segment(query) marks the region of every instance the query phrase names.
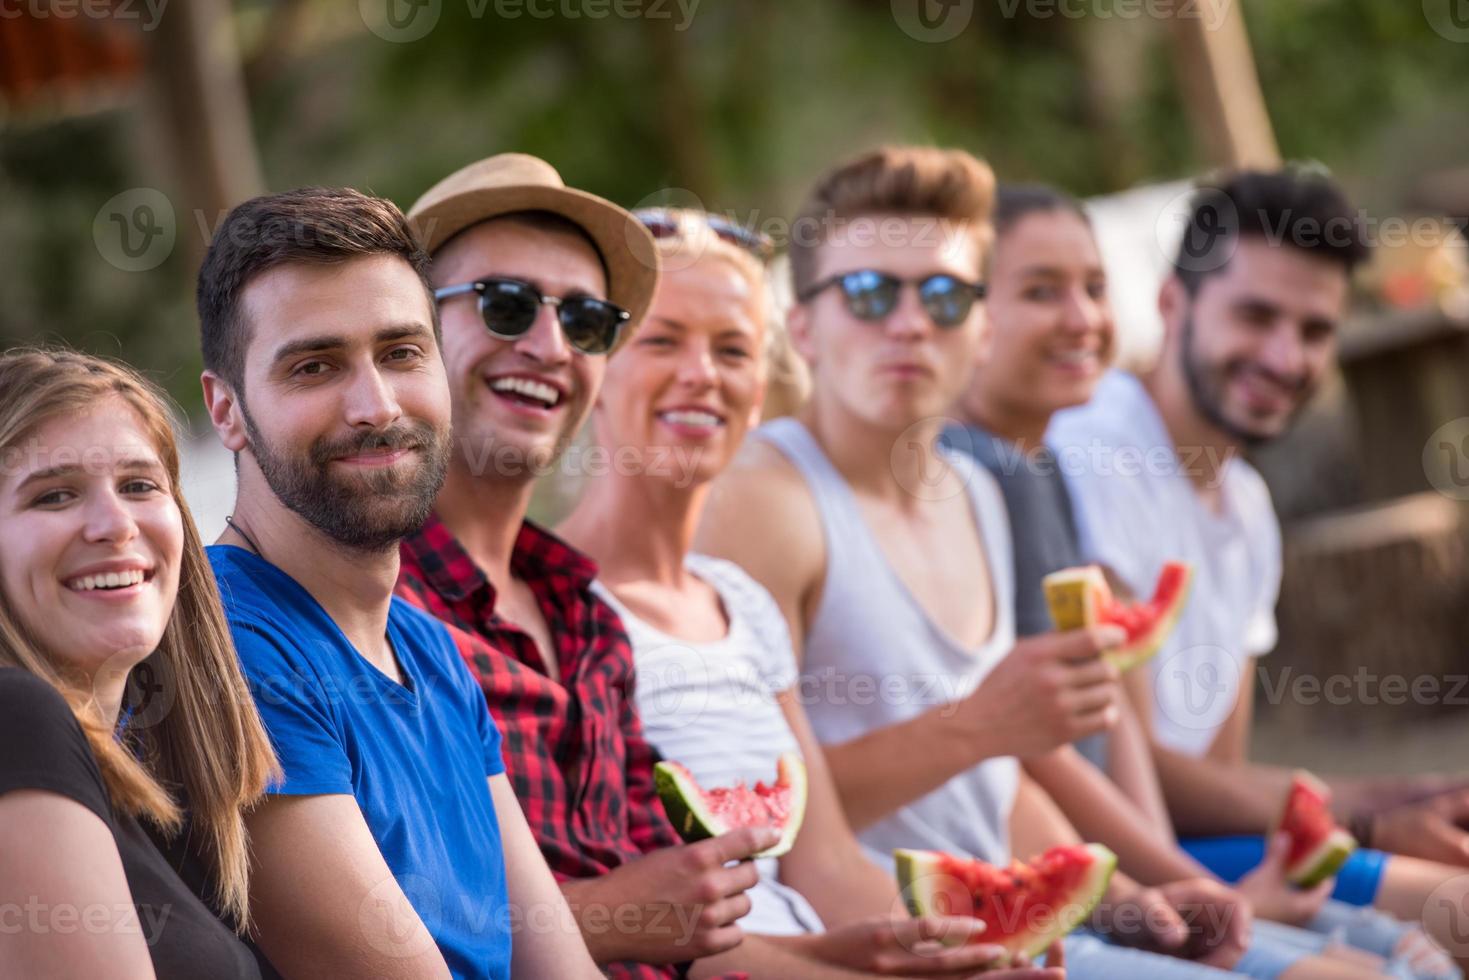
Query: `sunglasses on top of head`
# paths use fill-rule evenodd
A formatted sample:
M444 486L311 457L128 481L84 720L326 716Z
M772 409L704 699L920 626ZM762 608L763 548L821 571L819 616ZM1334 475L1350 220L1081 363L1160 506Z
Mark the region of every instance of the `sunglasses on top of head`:
M712 213L685 211L684 215L690 215L701 222L719 238L750 253L762 262L768 261L774 255L774 243L766 234L745 227L731 220ZM647 229L654 238L660 240L680 237L683 233L678 214L663 208L644 208L633 212L634 217Z
M904 286L910 283L916 287L921 304L935 325L947 329L957 327L966 320L975 302L985 297L987 289L985 283L969 282L948 274L935 274L919 279L906 279L884 272L867 269L832 276L805 289L797 297L802 302L808 302L822 292L835 286L840 289L848 312L855 317L867 321L880 321L891 315L897 306Z
M472 293L478 294L478 309L485 325L492 335L502 339L513 340L525 335L533 325L541 305L548 304L556 308L557 319L568 344L586 354L605 354L613 348L631 314L615 304L589 296L556 297L544 294L532 283L504 277L485 277L472 282L448 286L434 290L434 300L439 301L455 296Z

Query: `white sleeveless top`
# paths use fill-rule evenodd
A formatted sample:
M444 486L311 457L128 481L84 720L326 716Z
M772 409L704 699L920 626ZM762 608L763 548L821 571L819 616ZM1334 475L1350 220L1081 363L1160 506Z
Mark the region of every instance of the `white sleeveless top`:
M631 638L635 664L634 699L648 740L665 758L684 764L704 787L773 781L779 755L800 750L776 696L796 683L797 671L786 622L772 596L735 564L712 556L691 554L684 560L688 571L717 590L730 626L725 637L709 643L689 642L662 632L631 613L599 580L592 589L618 613ZM779 882L779 859L757 860L761 881L747 893L752 899L752 911L739 921L742 929L759 935L794 935L824 930L820 916L799 893Z
M802 698L816 733L825 745L844 743L968 695L1012 648L1015 640L1013 564L1006 507L994 478L963 454L944 450L946 460L963 479L983 541L994 595L976 594L975 602L993 602L996 620L991 637L976 649L963 649L934 624L891 567L861 513L851 489L804 425L794 418L780 418L761 427L754 433L784 453L805 478L820 516L826 547L826 572L820 605L807 630L801 686ZM1010 860L1008 824L1018 786L1019 764L1012 756L988 759L863 831L859 837L872 858L891 870L894 848L933 849L1004 864Z

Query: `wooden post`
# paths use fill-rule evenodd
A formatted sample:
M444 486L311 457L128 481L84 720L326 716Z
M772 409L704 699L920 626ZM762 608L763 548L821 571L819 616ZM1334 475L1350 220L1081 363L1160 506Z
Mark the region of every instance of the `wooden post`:
M147 64L148 82L146 97L147 131L157 137L165 158L152 161L172 174L181 198L176 204L180 241L198 260L208 243L201 232L212 232L222 211L262 192L263 182L258 154L251 127L243 72L228 0L188 0L170 5L152 34Z
M1175 66L1192 126L1208 158L1216 165L1230 167L1279 167L1280 155L1260 85L1241 9L1241 0L1195 0L1191 3L1175 5L1170 24Z

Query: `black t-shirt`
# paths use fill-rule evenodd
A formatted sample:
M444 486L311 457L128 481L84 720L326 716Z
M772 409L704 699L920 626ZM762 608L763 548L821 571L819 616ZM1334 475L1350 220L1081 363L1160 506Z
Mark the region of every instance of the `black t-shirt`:
M133 817L114 813L98 765L81 728L63 697L44 681L21 669L0 667L0 796L12 790L31 789L52 792L82 804L101 818L114 837L138 916L138 926L148 945L158 980L260 980L260 972L249 950L189 890ZM0 847L25 846L23 841L0 841Z

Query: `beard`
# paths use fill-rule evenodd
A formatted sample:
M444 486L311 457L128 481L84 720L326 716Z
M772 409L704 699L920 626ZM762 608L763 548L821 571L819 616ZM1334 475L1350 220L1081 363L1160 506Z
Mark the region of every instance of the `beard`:
M282 452L265 439L242 402L249 447L269 487L286 507L339 545L358 551L377 553L396 548L403 539L420 529L428 518L447 471L450 445L449 433L422 421L403 421L387 428L337 440L316 439L304 453ZM337 458L363 452L417 449L423 460L411 473L401 473L397 467L382 467L347 479L331 471L331 462Z
M1295 394L1295 404L1279 431L1261 432L1231 419L1225 409L1227 382L1243 362L1239 360L1209 362L1195 350L1195 321L1191 311L1183 322L1181 351L1183 373L1194 408L1209 424L1247 448L1256 448L1284 435L1296 421L1308 403L1315 386L1305 377L1293 380L1271 373L1271 379Z

